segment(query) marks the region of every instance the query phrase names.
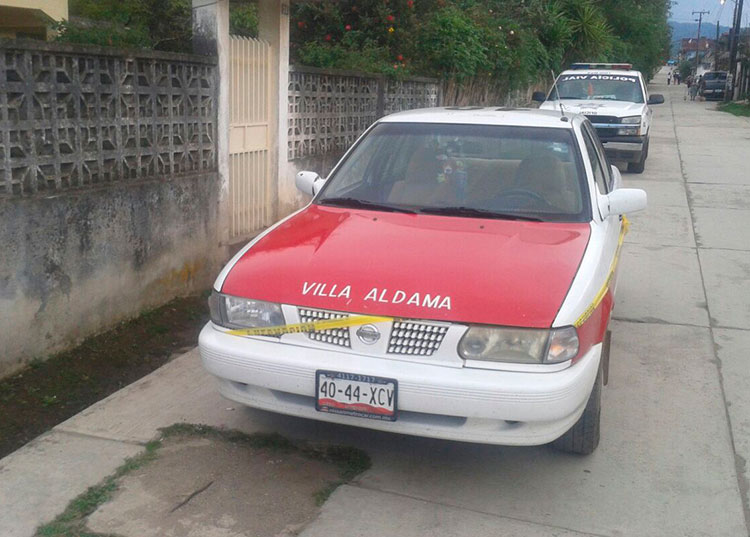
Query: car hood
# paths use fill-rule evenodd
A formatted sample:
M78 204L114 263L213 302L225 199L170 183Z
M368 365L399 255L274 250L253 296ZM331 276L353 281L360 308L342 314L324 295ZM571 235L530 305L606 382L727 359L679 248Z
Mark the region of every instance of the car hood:
M633 103L622 101L600 100L564 100L563 105L565 112L577 113L592 116L598 115L622 117L628 116L641 115L646 104L640 103ZM560 110L560 101L545 101L540 107L541 109L554 110Z
M547 223L407 214L311 205L256 242L228 272L221 289L225 294L300 306L365 314L540 328L551 326L574 278L588 241L590 228L588 223Z

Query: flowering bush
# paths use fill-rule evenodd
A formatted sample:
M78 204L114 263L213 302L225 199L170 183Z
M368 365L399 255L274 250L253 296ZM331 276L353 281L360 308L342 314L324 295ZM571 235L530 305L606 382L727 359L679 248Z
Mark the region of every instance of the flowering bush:
M661 62L669 40L666 21L669 0L456 0L300 0L292 4L292 57L294 61L322 67L358 68L373 72L410 73L459 80L476 77L498 80L508 87L518 87L562 68L572 61L629 61L648 74Z

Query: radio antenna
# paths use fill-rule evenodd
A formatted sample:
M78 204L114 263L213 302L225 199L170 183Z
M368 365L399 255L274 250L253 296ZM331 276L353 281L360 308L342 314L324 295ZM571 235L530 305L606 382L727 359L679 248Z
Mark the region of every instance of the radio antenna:
M556 83L557 79L556 74L555 76L554 70L550 69L551 74L553 79L553 88L555 92L557 101L559 103L561 114L563 121L567 121L565 114L564 107L561 100L558 87Z

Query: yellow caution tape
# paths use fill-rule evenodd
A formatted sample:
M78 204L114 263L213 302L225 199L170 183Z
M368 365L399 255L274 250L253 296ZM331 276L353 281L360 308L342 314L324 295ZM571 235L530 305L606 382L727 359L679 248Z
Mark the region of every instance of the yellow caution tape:
M278 336L291 333L308 333L367 324L392 321L393 317L371 316L352 316L343 318L323 320L303 323L282 325L258 328L236 329L225 332L231 335L242 336Z
M606 295L615 272L624 238L629 229L630 223L624 214L622 220L622 225L618 241L617 249L608 274L603 285L592 302L584 311L578 319L574 323L574 327L580 327L593 313Z

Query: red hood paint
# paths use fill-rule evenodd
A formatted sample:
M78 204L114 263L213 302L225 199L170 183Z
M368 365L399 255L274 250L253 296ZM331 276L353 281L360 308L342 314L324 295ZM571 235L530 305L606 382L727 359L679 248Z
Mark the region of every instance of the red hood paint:
M586 223L547 223L405 214L312 205L265 236L243 255L227 275L221 291L226 294L307 307L376 315L528 327L550 327L568 291L588 242L591 227Z

